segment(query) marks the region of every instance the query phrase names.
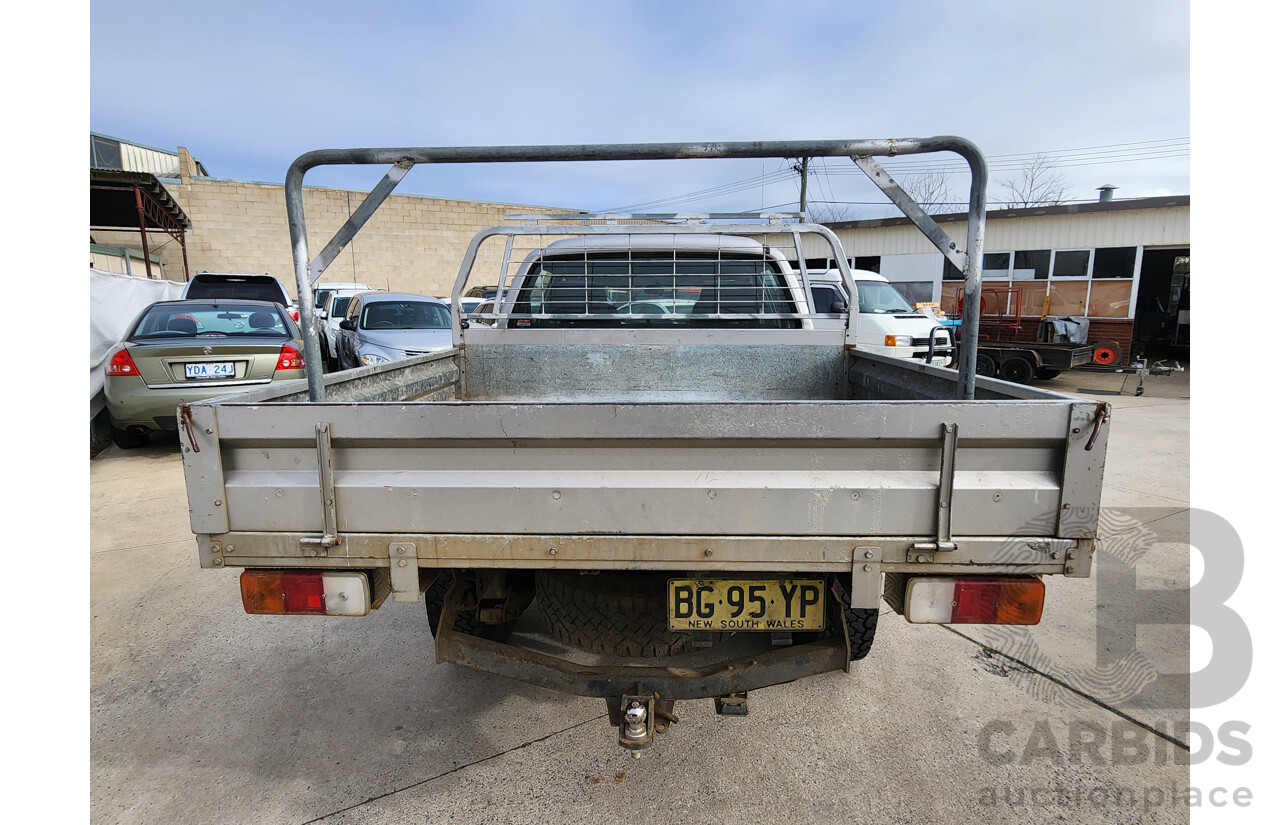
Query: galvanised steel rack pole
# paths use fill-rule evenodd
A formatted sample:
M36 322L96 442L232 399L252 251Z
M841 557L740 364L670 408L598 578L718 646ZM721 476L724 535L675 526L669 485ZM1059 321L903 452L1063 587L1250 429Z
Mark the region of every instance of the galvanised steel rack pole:
M292 163L286 176L285 192L303 335L310 400L325 400L322 363L311 287L415 164L423 163L488 163L652 160L656 159L850 157L964 276L958 392L959 399L973 399L975 386L978 318L980 311L981 273L988 173L984 156L972 142L954 135L923 138L881 139L838 141L794 141L413 148L371 148L315 150L301 155ZM874 158L948 151L959 155L970 165L971 181L966 238L963 251ZM319 166L389 164L390 170L314 259L309 256L302 190L304 173Z

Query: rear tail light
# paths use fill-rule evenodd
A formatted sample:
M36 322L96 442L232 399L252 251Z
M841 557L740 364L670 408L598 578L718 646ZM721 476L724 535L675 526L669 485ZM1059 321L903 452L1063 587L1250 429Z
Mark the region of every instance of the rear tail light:
M368 578L362 573L311 572L268 570L246 570L241 574L240 583L244 610L250 614L296 614L358 616L368 615L370 608L370 596Z
M139 373L135 363L127 349L122 349L113 354L106 367L106 375L113 376L138 375Z
M298 322L300 319L300 312L296 309L290 309L289 314L291 318L294 322Z
M275 368L277 370L300 370L305 368L305 362L300 352L295 348L290 345L286 344L283 346Z
M916 577L907 583L904 615L908 622L948 624L1000 624L1033 625L1040 622L1044 599L1044 585L1042 580L1032 577Z

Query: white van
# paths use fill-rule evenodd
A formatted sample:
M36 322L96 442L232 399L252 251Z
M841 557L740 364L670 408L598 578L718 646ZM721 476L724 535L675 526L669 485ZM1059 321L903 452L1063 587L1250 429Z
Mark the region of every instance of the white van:
M938 366L949 366L953 363L954 343L950 330L938 324L935 319L916 311L884 277L875 272L854 269L852 273L858 292L857 347L863 350L896 357L929 360ZM848 308L849 299L838 268L822 272L808 271L814 313L846 312ZM819 319L814 321L815 328L829 328L843 325L839 319ZM930 360L931 341L933 356Z
M313 295L313 306L317 317L323 318L321 311L325 308L329 298L335 291L346 290L350 293L362 291L368 291L372 289L369 285L357 282L349 282L335 283L325 282L314 284L312 289Z

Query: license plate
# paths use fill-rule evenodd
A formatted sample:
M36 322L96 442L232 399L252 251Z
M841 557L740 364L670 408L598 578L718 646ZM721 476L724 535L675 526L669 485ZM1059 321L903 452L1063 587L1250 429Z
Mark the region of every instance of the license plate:
M668 581L668 608L669 630L749 631L819 631L825 628L825 589L823 579L707 579L703 580L673 579Z
M185 364L185 378L190 379L215 378L232 378L235 374L233 362L207 362Z

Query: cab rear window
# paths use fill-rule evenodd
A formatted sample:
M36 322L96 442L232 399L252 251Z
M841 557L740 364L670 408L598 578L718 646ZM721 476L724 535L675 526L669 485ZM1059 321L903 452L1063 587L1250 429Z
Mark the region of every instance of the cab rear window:
M633 252L631 256L545 260L532 266L516 299L510 324L519 327L588 327L643 326L792 328L800 327L799 319L770 317L798 312L776 263L759 257L698 257L687 254L657 253L641 258Z

